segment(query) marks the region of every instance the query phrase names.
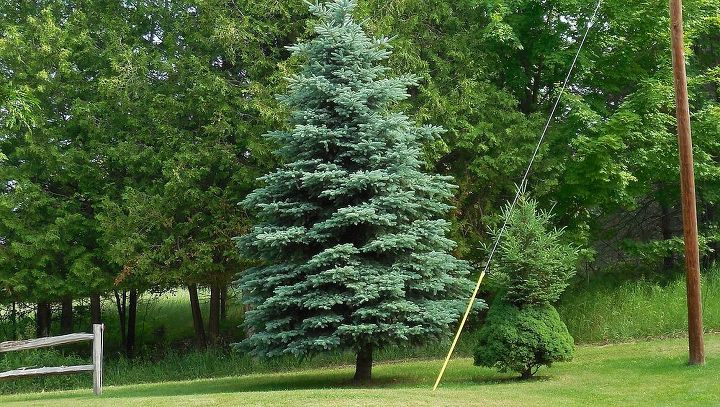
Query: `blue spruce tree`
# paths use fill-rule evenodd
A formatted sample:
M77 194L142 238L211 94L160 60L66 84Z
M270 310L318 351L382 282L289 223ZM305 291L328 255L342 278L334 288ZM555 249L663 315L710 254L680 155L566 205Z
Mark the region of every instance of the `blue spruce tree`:
M461 314L471 289L467 278L469 264L450 255L456 243L446 237L450 224L444 218L452 208L448 203L454 188L450 178L422 173L421 143L439 135L440 127L414 125L404 114L392 111L397 102L408 97L407 88L416 85L416 76L389 77L383 62L391 54L387 38L371 39L351 16L355 1L338 0L310 8L319 19L314 40L290 48L305 61L302 71L290 79L289 92L280 99L292 109L290 131L276 131L268 135L279 147L277 153L285 164L261 179L265 185L248 195L243 204L258 212L258 224L250 233L237 239L244 256L261 260L261 265L243 272L240 281L246 303L253 308L246 314L246 326L253 334L242 343L255 356L270 357L284 355L308 356L330 350L353 350L357 355L355 381L370 381L373 351L389 345L422 343L448 335Z

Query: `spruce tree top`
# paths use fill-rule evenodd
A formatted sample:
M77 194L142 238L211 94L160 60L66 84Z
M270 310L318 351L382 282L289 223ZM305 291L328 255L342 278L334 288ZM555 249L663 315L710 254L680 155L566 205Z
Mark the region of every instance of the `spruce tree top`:
M504 208L503 214L508 220L507 226L498 249L499 260L493 269L492 280L501 292L501 299L520 307L528 305L546 305L556 302L569 284L569 281L575 273L579 253L577 248L563 241L563 230L552 228L552 214L548 211L539 210L537 201L522 193L513 211L508 215L509 205ZM496 229L493 233L496 240L500 231Z
M421 142L436 136L442 129L430 126L418 127L404 115L391 110L396 103L408 97L406 89L417 84L414 76L390 77L382 63L391 54L387 39L371 39L351 17L355 1L341 0L310 7L319 20L314 40L290 48L305 61L302 71L290 79L289 93L281 98L292 110L290 130L268 135L280 146L277 153L286 163L261 179L265 185L251 193L242 204L259 212L257 227L237 241L244 256L261 260L261 265L242 273L240 281L245 301L254 308L246 314L246 325L254 334L242 343L257 356L306 355L333 349L359 350L401 343L419 343L453 333L451 325L459 318L472 287L465 278L469 265L450 254L456 244L446 237L450 223L443 219L452 208L448 203L454 188L449 178L422 173Z

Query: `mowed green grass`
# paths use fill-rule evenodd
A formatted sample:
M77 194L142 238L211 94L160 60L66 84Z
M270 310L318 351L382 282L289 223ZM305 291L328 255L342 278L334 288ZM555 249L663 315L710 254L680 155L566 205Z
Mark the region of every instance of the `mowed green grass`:
M658 406L701 406L720 405L720 335L708 335L706 343L708 362L705 366L687 366L687 340L676 338L643 342L579 347L574 362L558 364L549 369L542 369L534 380L522 382L507 374L499 374L489 369L474 367L470 359L465 358L452 360L440 389L432 393L431 386L441 364L439 360L409 361L376 365L374 372L375 383L371 386L355 387L348 383L353 371L351 367L190 381L111 387L107 387L102 397L94 397L90 390L26 394L0 397L0 406L13 406L201 406L214 405L227 406L250 405L285 406L308 405L357 406L371 405L392 406L458 406L462 405L503 406L585 406L589 405Z

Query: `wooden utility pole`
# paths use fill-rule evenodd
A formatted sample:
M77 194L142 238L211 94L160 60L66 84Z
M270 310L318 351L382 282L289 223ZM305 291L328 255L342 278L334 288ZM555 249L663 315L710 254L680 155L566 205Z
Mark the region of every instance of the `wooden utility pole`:
M702 315L698 237L691 131L685 62L683 33L682 0L669 0L670 6L672 55L676 104L677 124L680 164L680 169L685 255L688 315L689 353L689 363L693 365L705 364Z

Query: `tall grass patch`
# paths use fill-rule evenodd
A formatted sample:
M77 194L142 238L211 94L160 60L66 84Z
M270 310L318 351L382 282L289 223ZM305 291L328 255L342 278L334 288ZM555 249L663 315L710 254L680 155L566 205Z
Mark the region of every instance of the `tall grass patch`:
M678 278L666 284L644 280L627 282L612 286L602 285L593 285L578 287L566 293L559 304L558 309L569 330L577 342L583 343L624 341L649 337L685 335L687 331L686 287L684 277L678 275ZM716 268L705 273L702 280L704 326L706 330L720 330L720 269Z

